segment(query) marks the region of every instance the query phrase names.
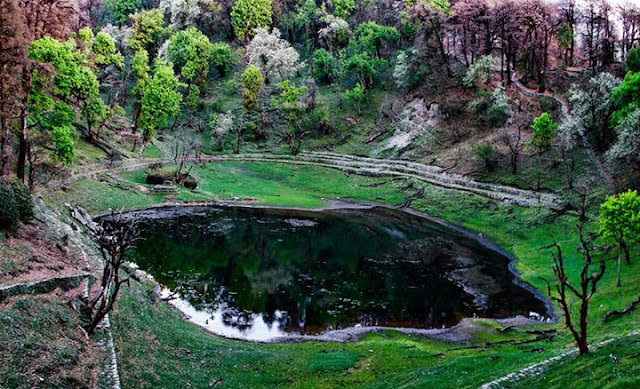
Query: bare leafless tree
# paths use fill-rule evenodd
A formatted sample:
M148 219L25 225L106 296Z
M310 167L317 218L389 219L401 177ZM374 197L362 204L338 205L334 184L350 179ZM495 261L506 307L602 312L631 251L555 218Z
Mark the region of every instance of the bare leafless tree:
M553 267L555 282L555 294L550 284L546 279L548 295L551 299L559 303L563 311L565 319L565 324L572 334L578 347L581 356L588 352L588 310L590 301L596 291L597 285L602 278L605 272L605 262L603 258L597 260L599 267L597 271L591 273L590 267L594 261L592 257L593 249L590 244L584 237L583 226L579 222L578 226L580 245L579 249L584 260L580 274L580 285L576 288L569 280L569 276L565 267L563 252L561 247L558 243L554 241L555 251L553 255L554 266ZM576 318L570 307L571 294L578 298L580 303L580 307ZM574 320L578 321L577 325Z
M118 213L112 212L111 217L103 222L93 233L94 238L98 245L104 264L103 272L98 290L88 303L88 308L90 316L90 323L88 327L88 333L93 334L101 321L112 309L114 304L117 299L122 285L129 282L130 277L121 278L121 272L127 253L134 245L138 237L138 219L135 214L131 220L124 221L122 212Z
M510 129L505 129L500 138L501 142L507 146L509 150L509 155L511 170L512 174L517 174L519 158L521 153L523 150L524 143L522 138L523 129L528 126L524 124L516 126L515 132Z
M188 163L192 156L198 157L200 150L200 144L194 135L186 132L177 138L173 150L173 159L177 166L176 167L175 178L176 184L181 184L184 179L188 177L194 165Z

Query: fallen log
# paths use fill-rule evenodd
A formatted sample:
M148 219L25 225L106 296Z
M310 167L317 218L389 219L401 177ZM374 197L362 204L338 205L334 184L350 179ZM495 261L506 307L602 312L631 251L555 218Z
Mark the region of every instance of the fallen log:
M621 316L627 314L635 309L640 303L640 297L634 301L627 306L628 307L623 310L611 310L605 313L603 320L606 323L610 319L615 316Z

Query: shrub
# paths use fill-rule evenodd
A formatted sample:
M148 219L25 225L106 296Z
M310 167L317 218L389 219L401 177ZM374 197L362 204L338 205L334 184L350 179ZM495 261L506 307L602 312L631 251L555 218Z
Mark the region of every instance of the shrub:
M11 181L11 187L13 191L15 202L19 215L21 221L25 222L31 220L34 216L33 202L28 188L22 183L18 181Z
M499 155L498 151L495 146L489 143L484 142L474 145L472 151L475 156L482 160L488 170L491 171L494 169L497 164Z
M197 182L195 178L191 176L187 176L187 177L183 179L182 185L186 188L191 190L195 190L197 186Z
M175 171L167 169L161 168L157 168L150 170L147 174L145 181L147 184L154 185L161 185L168 181L172 183L175 178Z
M12 186L5 182L0 182L0 229L12 229L16 226L20 219L20 213L15 198L14 192Z

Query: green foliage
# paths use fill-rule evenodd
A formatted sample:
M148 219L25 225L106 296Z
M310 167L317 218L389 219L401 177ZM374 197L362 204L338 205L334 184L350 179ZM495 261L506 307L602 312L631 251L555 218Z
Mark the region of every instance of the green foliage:
M383 49L388 45L400 41L400 35L396 28L380 25L374 22L367 22L358 26L354 33L356 43L359 47L360 51L367 51L378 58L381 58Z
M361 108L364 101L365 101L366 95L365 91L361 84L358 83L353 89L344 92L344 99L351 103L353 107L357 110L358 113L361 113Z
M100 32L96 35L91 48L95 55L96 64L101 65L107 65L112 64L120 68L123 66L124 60L122 54L117 51L113 40L111 36L104 32Z
M355 8L355 0L331 0L334 7L334 15L340 18L345 19L350 15Z
M556 34L558 42L558 46L563 49L567 49L570 48L572 43L575 39L574 32L572 26L565 22L566 23L561 23L558 27L557 34Z
M626 67L627 71L636 73L640 72L640 46L637 46L627 52L625 62Z
M94 35L92 30L88 27L84 27L75 32L74 35L75 39L83 46L89 46L93 40L94 39Z
M250 91L257 96L261 89L264 82L264 78L259 68L253 64L249 64L244 71L241 76L241 82L243 87Z
M81 111L82 116L86 121L90 128L102 121L107 115L108 108L101 98L94 98L87 102L89 103L83 105Z
M56 126L52 128L52 143L55 148L55 157L60 161L67 164L73 163L75 142L74 137L74 128L70 125L64 125L62 126Z
M472 149L473 154L483 162L486 168L490 171L494 170L497 164L499 156L499 153L496 147L492 143L483 142L474 145Z
M155 52L156 45L161 35L164 31L164 17L162 13L159 9L152 9L150 10L145 10L130 16L133 30L131 38L129 40L129 45L135 52L143 49L151 53Z
M210 60L212 52L212 46L208 38L200 31L194 27L189 27L185 30L179 31L172 36L168 46L167 54L169 59L181 73L184 80L191 84L195 84L201 87L205 84L208 74L210 66Z
M231 12L231 23L237 38L242 41L253 38L254 30L259 27L270 27L272 24L272 7L271 0L237 0L233 5Z
M313 56L314 74L317 79L327 82L332 82L336 74L336 67L337 65L335 60L331 53L324 49L319 49L313 52Z
M359 53L352 56L347 59L344 64L345 70L349 71L355 74L358 78L362 87L366 90L370 89L373 85L373 79L378 73L377 67L386 66L388 63L384 60L377 60L371 57L370 53L365 52Z
M550 147L557 134L558 124L554 122L550 115L545 112L540 115L539 117L535 118L531 126L533 133L531 138L527 144L528 148L532 146L542 151L547 151Z
M135 54L132 59L131 64L132 72L134 76L135 81L135 85L132 91L133 94L140 98L144 95L144 91L149 79L150 66L149 65L149 56L147 51L143 49L139 49Z
M299 99L307 92L307 87L303 85L297 86L289 80L284 80L279 83L278 88L280 91L278 98L274 100L275 104L286 110L295 110L300 108Z
M228 44L224 43L214 43L211 47L211 56L210 54L211 61L217 71L221 76L225 76L231 69L232 61L232 55L231 48Z
M131 14L135 14L142 6L142 0L113 0L112 17L114 24L120 26L127 23Z
M483 83L487 83L489 81L491 66L493 59L492 55L487 55L479 58L471 65L467 71L463 80L463 84L468 87L473 87L478 79Z
M613 100L620 107L612 114L611 119L612 125L615 126L633 110L640 107L640 72L634 73L629 71L622 82L612 93Z
M143 139L147 143L154 134L156 129L166 124L167 120L179 113L182 96L178 89L182 85L174 73L173 68L162 61L156 60L154 65L153 76L145 88L141 103L141 125L144 129Z
M600 208L600 212L599 221L600 231L605 238L615 243L622 242L630 243L640 241L640 197L637 191L629 191L612 196L608 196Z
M20 215L14 192L12 186L4 180L0 180L0 229L7 230L11 230L16 226L20 219Z

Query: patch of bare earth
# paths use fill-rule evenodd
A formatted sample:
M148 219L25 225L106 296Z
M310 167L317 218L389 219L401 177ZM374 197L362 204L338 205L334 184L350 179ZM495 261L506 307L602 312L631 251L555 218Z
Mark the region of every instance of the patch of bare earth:
M84 267L82 258L69 249L66 239L57 239L44 223L36 221L27 225L21 226L17 232L9 235L5 234L0 239L0 286L47 279L53 277L80 273Z

